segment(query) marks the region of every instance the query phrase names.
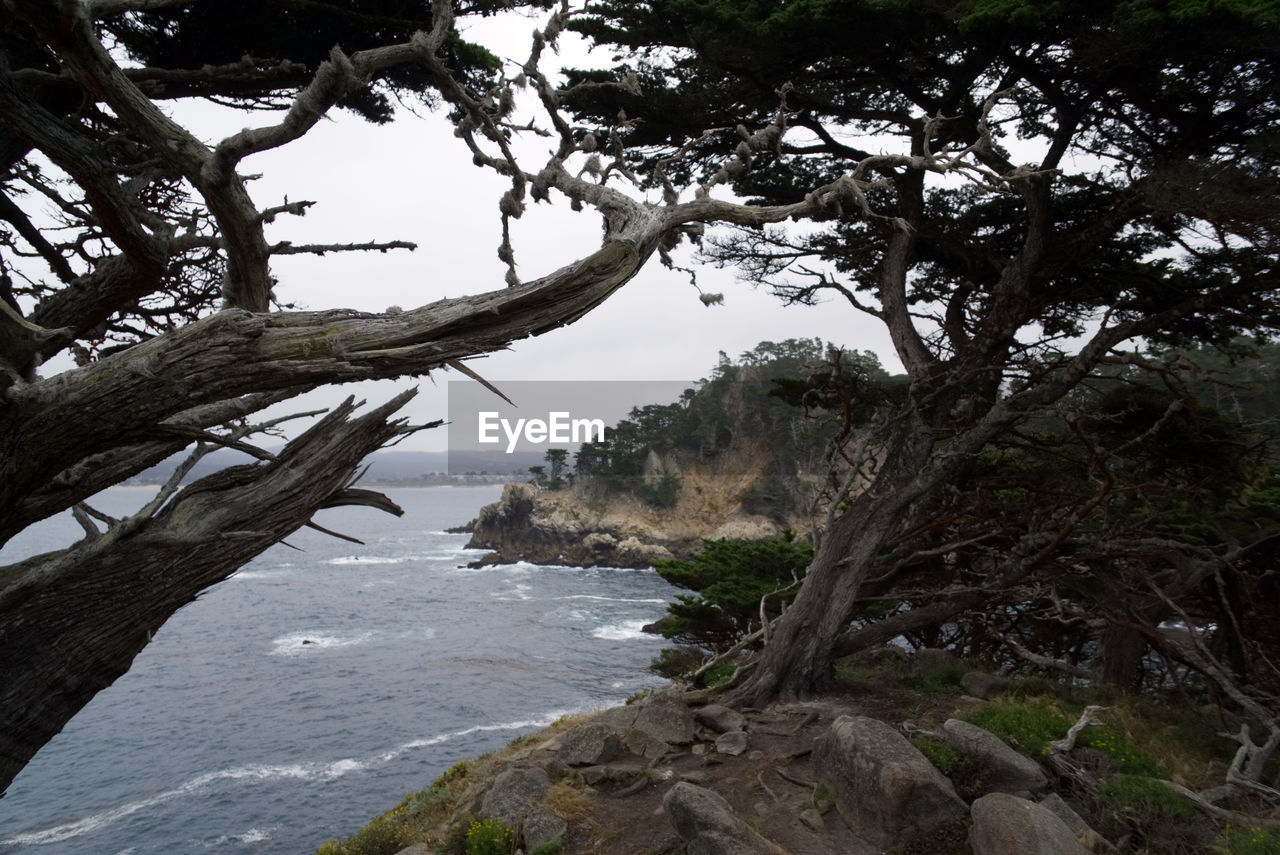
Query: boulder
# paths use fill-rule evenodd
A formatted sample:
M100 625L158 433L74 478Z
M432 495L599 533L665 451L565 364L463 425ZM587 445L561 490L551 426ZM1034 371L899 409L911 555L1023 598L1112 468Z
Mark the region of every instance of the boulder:
M988 699L1002 693L1008 681L1001 677L979 671L971 671L964 674L959 682L961 687L968 695L981 699Z
M571 728L560 735L558 756L561 761L570 766L598 765L613 759L621 751L622 742L616 732L603 724L595 723L587 723Z
M688 745L694 741L695 729L693 714L683 702L666 695L658 694L649 697L639 710L635 719L634 728L657 740L672 745Z
M826 733L815 740L812 763L816 776L831 792L837 810L854 833L881 847L904 843L964 815L967 809L949 781L913 746L893 728L877 720L859 716L841 716L834 721Z
M1039 764L1015 750L994 734L973 724L956 719L949 719L942 725L942 735L948 744L966 757L977 767L983 789L988 792L998 792L1018 795L1036 793L1048 788L1049 779Z
M433 855L434 851L428 844L422 843L417 843L396 852L395 855Z
M747 750L748 738L746 732L738 730L721 734L716 740L715 744L717 753L733 756L739 756Z
M684 781L674 785L663 798L663 807L670 822L684 842L688 855L784 855L782 849L756 832L734 813L727 801L711 790Z
M517 828L523 815L537 805L551 786L551 780L542 769L512 768L499 774L481 801L479 812L485 816L502 819L511 828Z
M1088 851L1080 842L1065 822L1047 808L1018 797L1002 793L992 793L975 800L971 809L972 823L969 840L973 855L1088 855Z
M1104 853L1108 855L1117 851L1114 845L1097 833L1058 793L1050 793L1038 803L1053 813L1067 825L1086 849L1093 853Z
M745 729L746 719L741 713L729 707L719 704L709 704L695 711L695 717L697 721L717 733L725 733Z
M566 821L547 810L540 808L530 809L525 815L521 827L521 837L524 847L528 850L541 844L564 838L569 826Z

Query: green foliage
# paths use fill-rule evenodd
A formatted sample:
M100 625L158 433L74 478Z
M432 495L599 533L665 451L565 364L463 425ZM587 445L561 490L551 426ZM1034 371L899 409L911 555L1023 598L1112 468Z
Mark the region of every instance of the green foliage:
M703 676L702 681L705 686L709 688L714 688L728 681L733 675L737 669L736 664L729 662L725 662L714 666L707 671Z
M1056 705L1033 701L1019 703L997 702L989 704L975 711L966 717L968 721L989 731L1013 744L1030 757L1037 759L1047 753L1049 743L1064 736L1071 722L1061 709Z
M1280 855L1280 836L1261 827L1241 826L1228 824L1222 831L1222 835L1214 851L1220 855Z
M701 652L691 647L680 647L678 648L665 648L660 651L658 656L649 666L650 670L664 677L671 679L687 674L699 667L704 658Z
M663 475L656 483L644 483L637 491L641 498L654 507L667 508L676 505L681 485L681 480L677 475Z
M385 814L376 818L351 836L341 841L333 840L327 842L317 850L317 855L392 855L413 843L421 832L419 820L433 807L441 803L440 795L435 789L407 795L397 807Z
M433 788L442 788L453 782L461 779L467 775L470 770L470 762L465 758L458 761L452 766L439 776L433 784Z
M538 844L530 849L528 855L561 855L564 849L564 845L561 840L556 839Z
M1038 697L1023 700L1002 700L988 704L967 716L968 721L986 729L1015 745L1030 757L1037 759L1048 752L1049 743L1064 737L1083 709L1077 704L1065 706ZM1125 774L1167 779L1169 773L1130 741L1107 724L1096 724L1086 728L1077 736L1076 746L1095 750L1105 757L1116 771Z
M465 855L510 855L514 847L514 832L499 819L486 818L473 820L468 827L466 836Z
M927 736L917 735L911 739L912 744L940 771L945 775L949 775L961 766L965 759L963 755L944 742Z
M771 456L760 479L740 496L746 510L781 520L798 509L796 472L824 471L827 442L836 430L836 422L813 417L834 407L855 421L866 419L887 401L885 388L902 384L885 373L872 353L838 352L817 339L791 339L779 343L763 342L731 361L724 353L710 378L700 381L697 389L687 390L678 403L638 407L606 434L605 441L584 444L575 457L576 474L610 490L629 492L660 508L674 505L681 484L677 476L645 474L652 454L705 461L742 446L768 448Z
M1160 766L1130 741L1117 733L1113 728L1104 725L1086 729L1077 740L1077 745L1094 749L1107 756L1116 770L1129 775L1138 775L1163 779L1169 778L1168 772Z
M941 659L928 661L912 668L903 681L907 687L919 692L933 694L952 694L959 693L961 679L971 668L959 659Z
M812 556L812 545L789 536L783 539L749 541L737 539L703 542L703 548L689 560L667 560L655 562L655 569L665 579L675 585L698 592L698 596L680 595L668 608L669 616L664 621L663 636L720 650L727 648L748 632L751 625L759 623L761 598L772 593L766 602L766 615L773 617L795 594L795 580L801 577Z
M1142 777L1121 774L1100 782L1098 794L1099 805L1104 809L1119 814L1130 812L1143 816L1145 825L1161 822L1192 822L1200 816L1193 804L1158 781Z

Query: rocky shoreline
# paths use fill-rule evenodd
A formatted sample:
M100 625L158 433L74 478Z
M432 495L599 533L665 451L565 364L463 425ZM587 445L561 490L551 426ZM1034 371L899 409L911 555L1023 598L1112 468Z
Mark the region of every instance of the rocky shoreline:
M685 852L698 855L874 855L888 851L918 855L969 852L979 855L1081 855L1116 851L1052 787L1056 775L990 732L961 719L988 701L971 696L896 696L866 689L807 702L775 704L764 710L732 709L706 690L685 692L674 687L632 699L625 705L574 718L520 740L483 764L451 770L432 788L449 809L437 819L430 838L445 845L457 828L484 816L513 830L514 852L574 855L635 855ZM923 732L964 758L961 771L948 778L909 740ZM408 855L437 851L421 842L398 853ZM885 722L909 711L916 721L895 725Z
M744 512L738 495L753 482L754 472L704 471L695 467L685 467L678 497L671 507L656 508L629 494L612 493L580 484L575 489L547 492L527 483L505 484L500 500L482 508L476 519L451 531L471 533L467 547L492 550L472 566L526 562L543 565L619 567L637 569L651 566L655 560L687 557L700 548L703 539L778 537L785 526L765 517Z

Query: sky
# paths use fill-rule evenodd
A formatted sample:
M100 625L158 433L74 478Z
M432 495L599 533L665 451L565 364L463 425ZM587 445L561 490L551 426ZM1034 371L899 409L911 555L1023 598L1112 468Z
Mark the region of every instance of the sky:
M259 207L306 199L316 203L303 218L283 216L268 227L267 239L303 243L406 240L418 243L418 250L276 257L277 297L309 309L338 308L377 311L502 288L505 268L496 255L501 236L497 201L508 184L494 173L474 166L466 147L441 115L404 113L391 125L376 126L337 110L299 141L245 159L239 171L260 176L248 185ZM724 305L704 306L687 273L663 268L655 257L636 278L579 322L467 363L500 388L502 380L695 380L709 375L721 350L733 358L762 341L815 336L847 348L875 351L889 368L898 368L888 338L880 324L839 303L787 307L766 291L739 281L733 272L701 264L697 282L703 291L724 293ZM589 208L577 214L553 191L553 203L534 205L512 228L521 279L529 281L591 253L600 246L601 218ZM446 370L415 381L377 381L321 390L273 411L309 409L355 394L375 405L415 382L421 392L403 413L417 423L444 417L446 381L462 377ZM194 102L174 108L175 116L210 144L245 127L271 123L271 114L248 114ZM473 25L472 36L500 54L514 59L526 51L531 22L518 16ZM444 431L424 431L406 440L401 449L444 450ZM581 62L587 48L565 42L565 56ZM546 155L536 148L525 168L543 163ZM697 264L686 248L681 264Z

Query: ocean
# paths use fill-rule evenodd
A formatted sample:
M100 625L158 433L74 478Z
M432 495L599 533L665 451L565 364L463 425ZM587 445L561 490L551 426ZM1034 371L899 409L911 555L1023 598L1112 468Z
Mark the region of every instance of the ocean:
M400 519L364 507L323 511L317 523L365 541L362 547L303 528L173 615L120 680L99 695L20 773L0 802L0 853L7 855L143 855L147 853L310 853L330 838L344 837L432 781L455 762L501 746L566 714L611 705L663 681L645 670L663 643L639 628L661 616L676 590L650 570L499 565L471 571L465 565L480 553L463 549L468 537L442 531L473 518L501 487L390 489L385 491L406 510ZM0 554L0 564L62 545L75 537L79 527L65 515L15 539ZM143 504L150 491L116 487L95 500L95 506L115 516Z

